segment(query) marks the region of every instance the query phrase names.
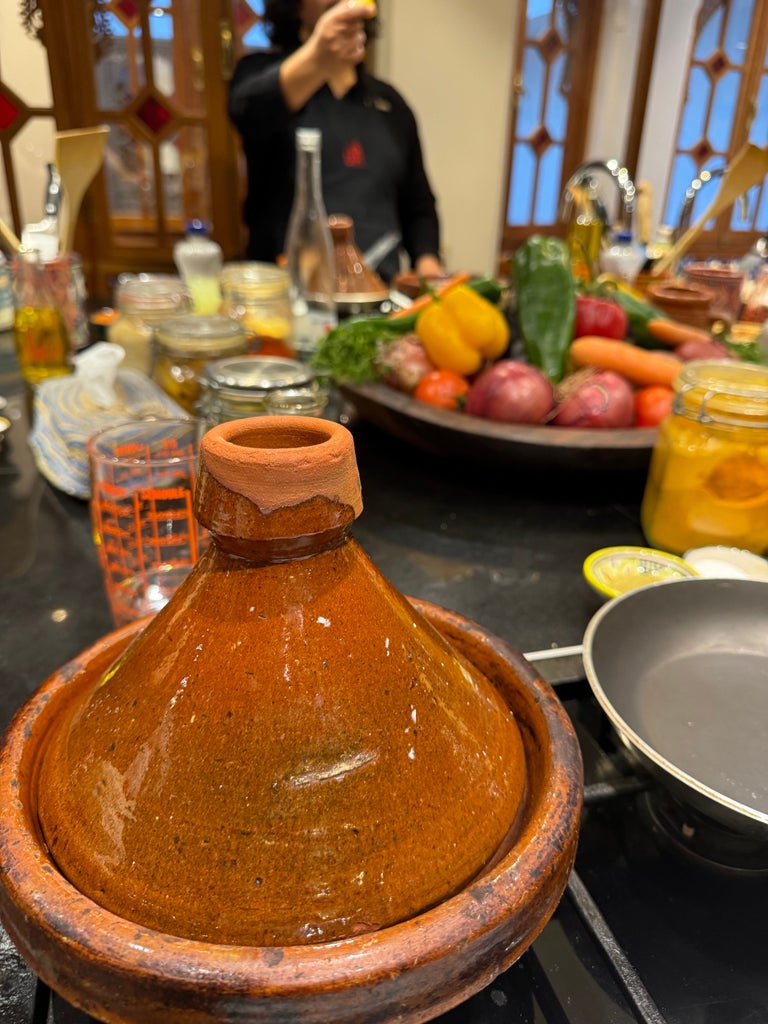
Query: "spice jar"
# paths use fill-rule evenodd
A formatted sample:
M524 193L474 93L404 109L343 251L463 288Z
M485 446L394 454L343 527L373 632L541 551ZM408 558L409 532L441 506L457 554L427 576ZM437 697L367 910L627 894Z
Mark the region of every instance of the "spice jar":
M152 368L152 342L156 325L173 317L185 315L191 311L191 300L180 278L164 275L126 274L119 277L114 301L121 316L108 329L108 341L119 345L126 351L122 367L137 370L149 376Z
M677 553L705 545L720 544L735 546L761 554L768 550L768 367L737 361L699 361L686 365L676 380L672 414L662 423L653 454L641 510L643 530L652 546Z
M231 420L265 414L279 414L321 415L327 403L327 395L320 388L310 368L294 359L272 356L248 356L244 358L226 358L210 363L203 374L202 381L201 413L211 426Z
M273 264L256 262L227 263L222 269L221 278L222 301L221 312L241 322L249 336L249 349L262 354L290 357L294 354L293 335L293 317L289 295L289 277L287 272Z
M244 354L247 346L247 335L241 325L227 316L217 314L208 316L188 315L161 322L156 328L152 378L163 390L188 412L195 413L200 395L200 378L208 363L219 358Z

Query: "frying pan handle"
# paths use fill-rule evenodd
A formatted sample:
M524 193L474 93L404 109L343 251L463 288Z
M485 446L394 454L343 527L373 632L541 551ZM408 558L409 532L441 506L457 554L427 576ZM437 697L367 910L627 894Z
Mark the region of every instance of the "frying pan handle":
M546 661L569 657L583 656L583 644L559 648L552 648L524 653L524 658L533 664L543 661Z

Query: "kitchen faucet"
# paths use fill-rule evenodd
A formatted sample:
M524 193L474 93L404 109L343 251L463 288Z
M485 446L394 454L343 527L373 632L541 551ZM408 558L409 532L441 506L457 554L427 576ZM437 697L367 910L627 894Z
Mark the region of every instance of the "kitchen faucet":
M675 242L690 226L693 206L696 198L703 185L713 179L723 177L727 167L720 167L710 170L702 170L691 182L686 190L676 230L674 236ZM740 197L741 205L741 215L743 220L747 220L749 215L749 204L747 194L745 193Z
M622 228L627 231L631 230L632 224L632 216L635 206L636 190L626 168L619 165L618 161L614 159L606 161L589 161L579 166L571 175L564 185L561 201L559 214L561 220L567 221L570 217L573 200L571 189L575 186L584 184L591 176L591 172L599 170L606 171L611 177L618 190L622 206Z

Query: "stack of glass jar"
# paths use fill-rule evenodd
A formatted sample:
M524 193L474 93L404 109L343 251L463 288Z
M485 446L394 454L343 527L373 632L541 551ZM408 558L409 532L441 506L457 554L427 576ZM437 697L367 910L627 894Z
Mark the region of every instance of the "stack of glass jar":
M211 426L234 419L267 414L321 416L329 397L319 386L310 368L294 359L280 357L251 355L244 358L226 358L210 363L204 371L201 382L202 389L199 407L200 413Z
M107 336L109 341L119 345L126 351L122 367L137 370L149 376L152 369L154 332L158 323L190 313L191 307L190 297L179 277L163 275L141 274L124 274L119 277L115 295L115 303L120 315L109 328Z
M222 270L221 278L222 303L221 312L240 322L249 336L249 351L290 358L294 355L294 326L289 294L289 277L286 271L273 264L253 262L226 263Z

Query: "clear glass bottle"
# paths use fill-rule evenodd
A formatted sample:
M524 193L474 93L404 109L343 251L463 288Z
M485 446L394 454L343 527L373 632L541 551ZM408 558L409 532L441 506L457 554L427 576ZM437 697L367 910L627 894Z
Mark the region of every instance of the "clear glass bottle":
M173 254L176 267L191 297L194 312L204 315L219 313L221 301L220 276L222 268L223 256L221 247L211 238L209 225L198 219L187 222L185 238L175 244Z
M173 317L188 314L192 308L190 298L180 278L166 275L126 274L119 278L115 296L115 303L120 315L108 328L107 337L110 342L120 345L125 351L125 358L121 368L136 370L148 376L151 374L153 354L152 349L154 330L157 324Z
M37 250L21 248L15 265L14 284L15 310L13 327L15 346L21 373L27 383L34 386L51 377L63 376L72 372L69 340L62 317L53 297L45 270Z
M654 449L641 510L642 528L651 546L682 555L688 549L716 544L740 547L762 555L768 552L768 367L735 361L698 361L687 364L676 379L673 412L661 425Z
M241 322L249 337L249 350L263 355L294 356L293 317L289 292L290 282L288 272L274 264L258 262L237 262L224 265L221 276L222 299L221 312Z
M15 309L11 279L10 268L4 255L0 252L0 331L5 331L13 329Z
M209 362L223 357L241 355L246 352L247 336L241 325L231 318L220 314L207 316L191 314L158 323L155 332L152 378L164 391L188 412L195 413L200 395L200 378Z
M335 260L332 240L322 194L321 173L321 133L318 129L300 128L296 132L296 182L294 199L286 239L286 253L290 278L290 293L295 325L295 346L298 357L304 359L311 357L321 337L337 323L335 296Z

